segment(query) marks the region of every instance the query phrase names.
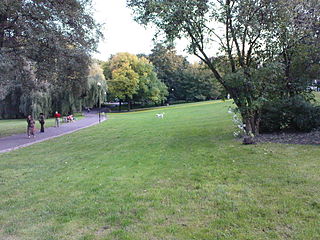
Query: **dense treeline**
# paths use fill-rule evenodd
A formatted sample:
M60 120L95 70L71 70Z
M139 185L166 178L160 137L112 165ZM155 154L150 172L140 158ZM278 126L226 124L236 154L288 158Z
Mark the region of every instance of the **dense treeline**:
M141 54L137 56L127 53L119 53L113 56L106 62L102 64L108 87L108 98L111 102L115 100L121 102L127 102L130 108L132 103L143 105L157 105L179 101L189 102L194 101L200 101L220 98L224 96L224 92L221 86L214 77L209 69L203 64L196 63L190 64L185 57L177 54L173 46L169 46L156 44L150 55L145 55Z
M66 113L81 109L82 105L87 102L86 97L92 89L92 85L88 76L92 63L89 55L95 48L100 35L99 27L92 18L91 1L65 0L30 1L24 0L0 1L0 118L18 118L29 114L38 115L41 111L48 115L55 111Z
M177 54L175 49L172 45L156 44L151 53L147 58L152 62L159 79L167 85L169 93L168 97L169 101L175 101L179 100L188 101L200 101L220 98L224 96L224 92L221 86L210 71L205 64L194 63L194 64L189 63L185 57Z
M107 62L99 64L91 60L90 55L101 35L99 27L92 19L91 1L67 0L30 1L24 0L0 1L0 118L17 118L29 114L38 115L41 111L50 116L55 110L66 114L86 107L99 106L108 96L108 100L123 102L127 102L130 108L132 104L137 103L144 105L169 103L177 101L198 101L221 98L229 94L233 99L245 125L245 129L248 135L257 134L261 131L302 130L309 130L320 126L320 110L312 104L312 96L307 90L311 81L320 78L320 3L316 0L243 1L237 0L213 1L127 0L128 4L135 12L136 20L142 24L153 24L166 35L166 44L157 44L148 56L120 53L113 56ZM188 51L198 56L202 63L190 64L185 57L178 55L170 43L177 38L189 39Z
M91 6L90 1L86 2L76 0L60 1L49 1L44 2L32 1L5 1L0 3L0 72L0 118L20 118L30 114L38 116L41 111L47 116L51 115L56 111L66 114L79 111L84 107L100 106L106 99L106 95L108 91L108 100L116 100L120 102L129 102L129 109L134 102L143 105L158 105L176 101L199 101L219 98L223 95L221 87L204 64L190 64L185 57L178 55L172 46L157 44L150 55L140 57L126 53L121 53L111 57L109 61L101 64L92 60L89 55L95 48L100 36L99 27L92 19Z

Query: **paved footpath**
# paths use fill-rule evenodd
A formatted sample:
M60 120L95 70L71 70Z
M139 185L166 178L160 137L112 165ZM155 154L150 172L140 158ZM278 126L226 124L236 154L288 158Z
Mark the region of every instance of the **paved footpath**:
M74 121L75 122L59 124L61 126L57 128L55 127L45 128L45 132L43 133L36 132L35 139L31 136L30 140L27 136L26 133L0 138L0 153L8 152L19 148L26 147L30 145L50 139L74 132L79 130L85 128L95 125L99 123L99 118L98 114L94 113L87 113L83 119ZM101 122L105 120L105 118L101 118Z

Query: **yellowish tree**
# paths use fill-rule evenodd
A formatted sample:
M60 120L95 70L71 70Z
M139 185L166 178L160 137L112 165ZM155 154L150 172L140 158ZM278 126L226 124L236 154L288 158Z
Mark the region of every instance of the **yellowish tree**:
M119 99L121 110L121 103L125 100L127 103L130 111L132 101L137 101L143 103L153 102L154 103L159 103L165 100L168 94L166 85L158 79L153 66L147 59L143 57L139 58L135 55L127 53L119 53L114 56L108 62L103 65L105 75L107 79L108 89L109 94L115 98Z
M118 98L120 103L120 109L121 107L121 102L127 101L130 109L130 103L133 97L133 95L137 92L139 84L139 74L134 71L134 67L138 61L138 57L134 55L127 53L120 53L111 58L110 63L111 77L108 81L108 86L110 94L116 98Z

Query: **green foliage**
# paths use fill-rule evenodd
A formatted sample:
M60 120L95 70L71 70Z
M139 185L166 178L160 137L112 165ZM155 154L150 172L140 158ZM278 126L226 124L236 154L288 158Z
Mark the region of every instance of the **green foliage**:
M138 60L137 56L127 53L120 53L110 58L110 66L111 78L107 79L108 89L109 89L110 95L121 100L127 100L132 99L133 94L137 92L138 89L139 77L138 73L134 70L136 64L137 64ZM106 70L103 71L106 72Z
M117 98L123 101L136 101L144 103L152 102L155 103L159 103L165 100L168 93L165 84L159 81L152 65L145 57L138 58L137 56L127 53L119 53L114 56L106 63L103 66L107 78L108 90L111 96L108 98Z
M223 89L221 85L214 77L209 69L203 64L194 63L196 64L189 64L187 68L180 72L180 77L177 81L175 91L175 95L177 99L189 101L202 101L214 99L223 98Z
M265 104L262 109L261 130L263 132L295 131L310 131L320 127L320 106L315 106L305 99L299 96L295 96L290 98L279 100L272 101Z
M51 112L57 110L62 111L62 104L69 100L73 101L68 108L80 107L76 103L86 89L86 85L90 60L90 54L96 49L96 44L100 37L99 27L92 18L91 1L81 1L75 0L57 1L53 0L43 1L11 0L13 1L1 1L0 6L0 105L1 117L15 117L42 112ZM6 110L12 104L7 100L14 95L18 98L13 110ZM47 104L52 99L53 103Z
M84 97L82 105L86 107L92 107L96 105L102 104L106 99L107 84L106 81L105 76L104 76L102 67L97 62L93 62L91 66L90 66L87 85L87 89L85 93L83 95Z
M204 65L198 64L190 64L184 56L177 55L176 51L172 45L166 46L163 44L156 44L151 53L148 57L155 67L155 70L160 80L168 86L169 93L168 100L173 101L181 100L188 101L200 101L219 98L222 94L222 89L220 84L214 78L211 71L207 69Z
M168 95L167 87L165 83L164 83L158 79L156 72L154 71L154 67L152 63L151 63L144 57L140 57L138 62L136 66L136 70L139 76L139 85L137 93L134 96L134 100L141 103L146 104L151 103L158 104L166 100L166 96Z
M222 1L199 1L189 0L185 1L157 0L129 0L127 5L135 11L135 19L142 24L154 24L160 32L164 33L167 40L171 41L178 38L186 38L189 44L187 49L197 56L208 66L212 73L234 100L246 125L246 130L255 134L259 134L259 124L262 106L264 101L270 101L274 98L282 98L305 93L308 74L316 71L319 60L319 48L319 19L320 9L319 2L315 0L299 1L301 0L287 1L283 0L277 1L270 0L262 1L234 1L230 0ZM214 46L214 42L218 42L220 47L218 52ZM268 67L272 65L277 65L281 67ZM274 69L280 69L275 74ZM266 74L271 72L271 76Z
M169 94L168 99L173 100L181 100L180 97L181 97L178 91L182 92L183 91L179 83L183 78L183 71L188 68L189 63L187 62L186 58L180 55L177 55L175 48L172 45L166 46L163 44L156 44L152 50L152 53L148 57L154 66L158 77L168 88Z
M314 92L314 96L315 100L314 98L316 105L320 105L320 92Z
M89 107L96 106L105 100L106 86L106 82L100 66L93 61L89 70L88 77L81 82L66 79L64 83L66 85L48 85L36 86L35 88L25 89L18 85L14 87L4 100L1 101L0 110L0 118L6 119L7 118L22 118L29 114L37 117L41 111L47 116L50 116L56 111L66 114L81 111L82 107ZM81 84L83 86L78 86L77 84Z

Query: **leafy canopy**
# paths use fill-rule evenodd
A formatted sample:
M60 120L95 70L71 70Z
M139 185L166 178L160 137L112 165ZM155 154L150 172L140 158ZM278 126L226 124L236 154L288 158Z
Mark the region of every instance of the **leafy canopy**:
M44 100L34 96L44 96L48 102L53 101L57 111L63 104L58 100L63 98L78 99L86 90L90 61L90 55L95 49L101 35L99 28L92 17L92 8L91 1L75 0L48 0L44 1L30 0L5 0L0 2L0 101L8 102L11 95L15 95L21 107L16 109L16 114L29 114L35 109L32 105L38 105L41 111L51 111L47 105L41 104Z
M117 98L123 101L139 101L147 103L149 101L156 103L158 103L164 100L167 93L166 86L158 79L153 66L147 59L143 57L139 58L135 55L127 53L118 53L112 57L108 62L103 65L104 70L108 83L109 93L115 98Z
M190 0L182 1L160 0L127 0L128 6L134 10L136 21L142 24L154 24L166 37L169 41L183 37L189 40L188 50L200 58L208 67L234 100L246 125L246 130L255 134L259 133L259 125L262 105L274 97L273 92L282 85L277 83L288 80L283 58L284 49L295 49L305 42L304 33L308 33L305 38L313 38L320 35L316 30L319 23L319 2L312 0L301 1L245 0ZM288 34L293 41L289 44L284 40L282 32ZM225 66L221 67L222 58Z

